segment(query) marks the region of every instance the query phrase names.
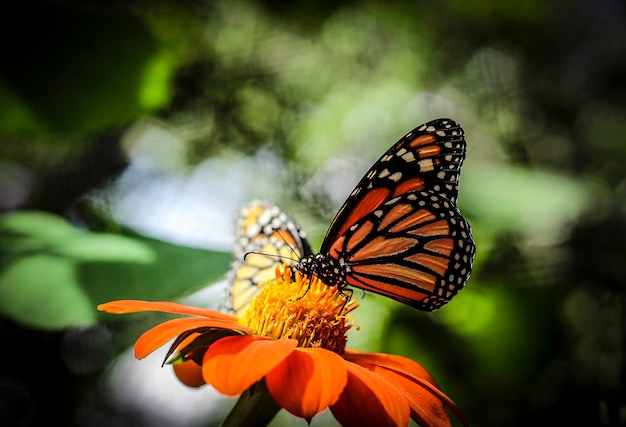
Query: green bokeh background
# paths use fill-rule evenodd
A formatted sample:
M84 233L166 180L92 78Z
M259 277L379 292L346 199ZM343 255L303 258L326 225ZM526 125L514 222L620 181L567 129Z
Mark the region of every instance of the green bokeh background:
M350 347L405 355L425 365L475 426L558 425L626 425L625 361L626 219L626 7L618 1L457 1L373 2L175 1L159 0L131 2L39 2L10 6L3 14L0 83L0 336L5 346L0 367L0 425L137 426L163 425L158 400L139 407L118 404L108 380L138 334L164 316L148 315L116 319L95 311L96 304L120 298L184 301L224 277L230 262L229 248L210 240L201 243L166 233L170 226L189 221L194 212L157 224L163 209L182 203L169 179L180 185L207 168L212 171L196 199L212 194L211 212L231 222L239 204L260 196L279 204L305 227L317 248L332 217L351 188L341 193L335 184L353 185L386 148L415 126L438 117L452 117L464 126L469 149L461 180L459 206L472 225L478 250L469 285L449 305L434 313L423 313L381 297L366 294L354 319L362 328L350 336ZM131 210L116 210L129 187L129 173L138 170L149 171L133 181L135 194L144 194ZM167 421L168 425L216 426L224 415L223 407L193 421ZM149 195L148 188L159 188L170 181L168 200ZM283 413L272 425L306 425ZM332 416L316 416L312 425L333 425Z

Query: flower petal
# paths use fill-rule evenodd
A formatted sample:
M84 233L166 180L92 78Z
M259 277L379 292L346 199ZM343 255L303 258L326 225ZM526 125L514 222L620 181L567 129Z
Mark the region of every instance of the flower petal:
M242 326L235 322L209 319L205 318L180 318L164 322L154 327L147 331L136 341L134 349L136 359L141 359L166 343L170 340L183 332L203 327L216 328L220 328L247 332L251 329Z
M296 349L297 341L292 339L282 339L274 341L266 337L250 335L236 336L222 338L210 346L205 355L202 368L205 381L210 384L218 391L226 395L236 395L242 392L261 379L289 356Z
M202 372L202 368L196 363L192 360L188 360L181 363L174 364L173 367L175 373L179 380L184 384L190 387L199 387L206 384L203 377Z
M114 314L125 314L148 311L152 311L201 316L226 321L236 321L235 317L218 311L188 306L171 302L153 302L137 300L119 300L98 305L98 310Z
M411 418L415 420L420 426L429 427L447 427L451 426L450 420L446 411L444 404L439 396L442 392L435 394L420 383L404 375L382 367L372 367L370 370L396 387L404 396L411 408Z
M367 364L369 365L380 366L400 372L412 378L420 378L424 379L434 386L437 386L436 381L429 372L416 362L408 358L402 356L379 353L364 353L354 350L346 350L343 356L345 359L361 365Z
M199 387L206 384L202 376L202 372L200 364L196 363L196 361L189 359L183 361L183 357L181 355L180 360L173 364L173 369L175 374L182 383L190 387ZM187 335L185 339L181 339L184 333L180 335L176 341L180 341L174 343L168 352L167 358L175 349L189 345L197 338L202 335L200 333L192 332Z
M413 360L397 355L361 353L353 350L347 350L343 357L375 373L397 387L405 396L411 407L411 417L422 425L429 426L449 426L450 422L444 407L449 407L463 424L467 426L467 421L463 414L453 401L438 388L434 379L423 367Z
M409 406L402 394L386 381L372 372L356 364L347 363L348 373L348 383L338 401L330 407L333 414L339 423L344 427L355 426L404 426L408 425L410 418Z
M336 402L347 383L347 371L345 361L336 353L320 348L298 348L265 377L268 389L276 402L292 414L309 420L318 413L324 410L330 405Z

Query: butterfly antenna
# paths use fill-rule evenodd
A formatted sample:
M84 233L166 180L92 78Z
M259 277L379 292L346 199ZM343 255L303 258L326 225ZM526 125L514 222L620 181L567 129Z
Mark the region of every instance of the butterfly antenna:
M254 254L270 257L281 259L286 259L294 262L298 262L300 260L291 257L287 257L282 255L276 254L270 254L261 252L253 251L249 251L244 254L243 259L243 260L247 260L246 259L249 255Z

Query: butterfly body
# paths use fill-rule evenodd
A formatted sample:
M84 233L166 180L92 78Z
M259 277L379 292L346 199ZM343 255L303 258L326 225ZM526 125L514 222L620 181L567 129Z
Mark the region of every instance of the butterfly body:
M300 260L292 267L309 277L315 275L324 283L329 286L336 286L342 291L346 284L346 278L349 268L345 263L343 258L336 259L320 253L306 256Z
M360 181L339 210L328 230L318 254L312 252L308 243L297 235L300 229L292 219L287 235L293 243L295 261L287 263L306 276L316 276L329 286L336 286L342 291L348 287L354 287L380 294L422 310L431 311L440 308L462 289L470 276L475 250L470 226L459 211L456 204L460 171L465 157L466 145L462 128L451 119L438 119L419 126L404 136L378 159ZM264 241L270 241L272 229L260 234Z

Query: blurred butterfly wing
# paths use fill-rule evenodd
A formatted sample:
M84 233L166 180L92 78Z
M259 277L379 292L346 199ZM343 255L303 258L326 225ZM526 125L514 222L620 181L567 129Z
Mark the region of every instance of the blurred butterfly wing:
M295 221L273 204L262 201L253 201L241 209L236 223L236 239L233 259L228 276L229 285L219 309L239 315L259 292L258 284L275 277L275 266L284 263L291 265L297 260L312 253L312 250L304 232Z
M343 259L347 267L346 284L387 296L422 310L432 311L447 303L465 284L470 275L475 249L470 227L450 200L431 191L407 192L388 200L375 210L367 214L333 242L328 255L336 259Z
M228 276L229 287L225 305L226 311L239 315L248 305L260 290L259 284L275 277L275 269L276 265L281 264L283 260L288 264L290 258L294 257L294 251L290 248L281 240L277 239L273 236L268 237L254 242L248 247L249 253L245 260L233 261L230 272Z
M320 253L326 253L337 237L345 233L348 228L359 221L367 214L374 211L387 200L411 191L432 191L455 203L457 197L460 168L465 157L466 145L463 129L452 119L437 119L417 127L402 138L381 156L360 181L336 215L322 244Z

